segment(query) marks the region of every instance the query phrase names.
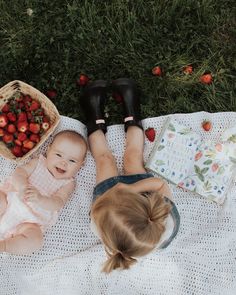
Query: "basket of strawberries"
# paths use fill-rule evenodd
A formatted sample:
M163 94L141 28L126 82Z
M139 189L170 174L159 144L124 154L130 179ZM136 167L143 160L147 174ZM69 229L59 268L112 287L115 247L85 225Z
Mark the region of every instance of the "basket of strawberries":
M16 80L9 83L0 89L0 155L6 158L17 162L24 160L28 157L41 146L53 131L54 131L60 120L60 115L54 104L42 93L33 87L21 81Z

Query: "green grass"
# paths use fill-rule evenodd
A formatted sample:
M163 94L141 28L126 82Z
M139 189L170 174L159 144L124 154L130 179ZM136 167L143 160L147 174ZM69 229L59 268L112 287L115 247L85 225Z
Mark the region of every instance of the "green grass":
M225 111L236 111L235 79L236 67L236 25L234 0L155 0L109 0L111 1L87 0L68 1L62 0L26 0L22 1L6 0L0 0L0 82L1 86L14 79L22 80L34 86L42 91L53 88L57 90L58 94L54 101L61 114L84 120L78 102L80 90L76 85L76 81L81 73L85 73L92 79L112 79L125 76L135 79L142 90L142 110L144 118L179 112L193 112L203 110L212 112ZM119 111L119 106L110 98L107 108L109 115L109 123L120 123ZM206 72L211 72L215 81L210 85L199 84L199 76ZM151 74L151 69L156 65L160 65L164 72L163 77L156 77ZM195 69L192 75L183 74L182 68L191 63ZM33 13L30 17L26 12L27 8L31 8Z

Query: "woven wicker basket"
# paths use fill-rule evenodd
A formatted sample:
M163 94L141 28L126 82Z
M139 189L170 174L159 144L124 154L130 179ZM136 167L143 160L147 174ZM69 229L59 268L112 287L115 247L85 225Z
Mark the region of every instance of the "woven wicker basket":
M4 86L0 89L0 110L16 92L21 92L21 93L30 95L31 97L39 102L44 110L45 114L50 118L50 127L42 136L39 143L37 143L33 149L32 149L22 157L17 157L11 153L10 149L6 146L4 142L0 142L0 155L7 159L12 160L16 162L23 161L34 153L46 140L55 129L60 121L60 116L58 111L54 104L48 99L45 95L35 88L21 81L16 80L11 82L10 82Z

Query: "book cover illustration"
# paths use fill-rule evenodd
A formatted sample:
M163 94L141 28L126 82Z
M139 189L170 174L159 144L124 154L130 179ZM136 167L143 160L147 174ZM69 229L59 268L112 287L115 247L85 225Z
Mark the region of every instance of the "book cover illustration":
M200 135L189 128L180 124L173 119L169 118L164 126L163 131L160 135L146 164L147 168L160 175L182 188L195 192L207 198L220 204L223 203L227 192L231 185L233 176L235 175L236 159L236 144L232 142L217 143L202 140Z

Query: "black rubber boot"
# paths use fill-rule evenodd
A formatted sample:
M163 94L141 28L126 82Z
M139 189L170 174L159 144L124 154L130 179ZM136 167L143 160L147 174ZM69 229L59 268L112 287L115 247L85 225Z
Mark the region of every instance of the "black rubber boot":
M85 88L82 95L81 94L80 102L82 109L84 112L86 119L86 127L87 125L88 136L95 131L100 129L101 130L105 133L106 133L107 129L104 117L104 106L107 99L107 81L103 80L96 80L96 81L89 83Z
M142 124L141 121L140 100L139 101L140 93L136 83L132 79L126 78L120 78L113 81L112 82L112 91L115 95L117 94L122 97L122 101L124 112L124 117L125 131L127 131L128 127L131 126L137 126L143 130Z

